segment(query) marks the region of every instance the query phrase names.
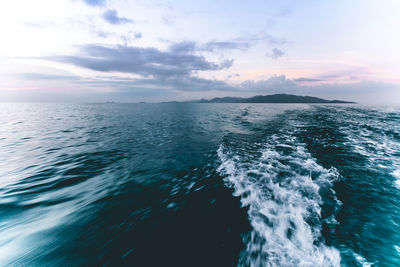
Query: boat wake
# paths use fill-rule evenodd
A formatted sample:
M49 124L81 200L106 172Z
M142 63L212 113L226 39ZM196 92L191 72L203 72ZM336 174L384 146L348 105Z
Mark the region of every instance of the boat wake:
M222 144L218 150L220 165L218 170L225 178L226 184L234 189L234 196L240 197L242 205L248 208L248 216L253 230L245 237L246 249L242 252L239 262L240 266L340 266L340 255L338 250L326 245L321 233L322 225L325 221L335 225L334 211L330 216L324 218L321 214L322 199L330 199L335 202L336 210L340 203L336 198L331 184L340 176L335 168L326 169L319 165L306 150L303 144L297 141L292 135L280 133L279 135L272 135L262 144L257 153L252 152L247 153L241 148Z

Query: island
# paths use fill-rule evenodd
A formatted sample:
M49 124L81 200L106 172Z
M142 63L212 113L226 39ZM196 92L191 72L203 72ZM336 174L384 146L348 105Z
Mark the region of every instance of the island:
M208 100L204 99L191 101L189 102L200 103L313 103L336 104L355 104L356 102L345 101L341 100L328 100L316 97L308 96L302 96L287 94L274 94L272 95L257 95L253 97L248 98L234 97L229 97L215 98Z

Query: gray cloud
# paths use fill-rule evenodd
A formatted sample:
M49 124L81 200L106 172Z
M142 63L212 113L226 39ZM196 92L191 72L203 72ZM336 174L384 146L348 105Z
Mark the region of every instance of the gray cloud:
M88 5L93 6L104 6L106 2L106 0L84 0L82 1Z
M140 32L135 32L129 31L128 34L125 34L119 35L119 37L123 42L126 45L134 41L135 40L142 38L142 33Z
M124 17L120 17L115 9L108 9L102 14L102 18L108 22L109 23L114 25L130 23L133 23L134 21L130 19Z
M325 80L340 78L346 77L349 76L345 73L341 74L342 73L331 73L333 74L328 74L318 75L318 79Z
M171 51L179 53L191 53L199 51L199 52L203 51L212 52L216 51L237 50L245 50L249 48L251 44L246 42L240 41L213 41L202 44L200 44L190 41L185 40L185 41L174 43L171 44L169 48Z
M235 74L230 74L225 78L230 79L234 77L240 77L240 74L238 73L233 73Z
M233 65L234 61L233 59L228 59L224 60L224 61L220 63L220 68L223 69L227 69L229 68Z
M158 77L150 79L140 78L124 78L111 76L106 78L88 79L82 79L76 82L83 85L95 88L105 87L106 88L113 88L117 95L118 93L124 92L133 94L139 90L162 92L178 92L182 91L189 92L220 91L236 91L239 89L221 81L201 78L192 76L170 77Z
M293 90L293 89L298 87L298 85L293 80L289 79L287 79L285 75L280 75L278 76L276 75L267 79L257 81L249 80L242 82L240 86L243 89L250 91L257 92L270 91L274 91L278 90L278 91L282 92L282 90Z
M152 79L154 80L145 79L132 81L127 88L134 86L143 85L148 85L155 86L159 88L163 88L171 90L182 91L208 91L212 90L221 91L235 91L238 89L222 81L201 78L193 76L184 76L180 77L170 77L163 79Z
M311 78L299 77L301 78L292 79L296 82L319 82L324 80L321 79Z
M143 36L141 32L136 32L130 31L127 33L121 34L114 32L110 32L96 29L92 29L91 32L95 34L97 37L104 38L108 38L112 37L115 38L120 39L120 41L126 45L127 45L132 42L139 39Z
M207 51L213 52L215 50L241 50L243 51L247 49L251 46L251 44L247 42L233 41L212 41L207 43L200 49Z
M223 41L212 41L208 42L198 48L204 51L209 51L211 52L219 50L239 50L244 51L258 43L263 42L269 45L281 45L286 43L286 39L278 38L266 33L262 34L251 34L236 38L231 40Z
M191 41L181 41L183 42L174 43L169 46L169 49L171 52L181 54L181 53L185 54L189 54L194 53L197 49L198 51L198 46L195 42Z
M267 56L273 59L277 59L284 56L285 55L284 51L281 51L283 50L277 48L273 48L270 54L267 54Z
M225 60L219 64L207 61L204 57L189 53L191 44L187 43L181 43L178 45L174 45L167 51L161 51L155 48L148 48L124 46L119 46L109 47L98 45L87 45L81 47L81 55L71 56L55 56L41 58L47 60L65 63L98 71L107 72L120 72L140 75L144 78L112 79L108 79L82 80L78 82L81 84L85 84L89 86L108 86L121 90L130 90L130 88L164 88L169 90L186 91L230 90L237 90L233 87L222 81L200 78L193 75L198 71L210 71L230 68L234 61L230 59Z
M107 38L109 35L109 33L101 30L96 30L98 31L93 31L97 36L103 38Z
M215 91L236 91L238 88L233 87L222 81L201 78L192 76L170 77L140 78L125 78L114 76L107 76L88 78L70 75L60 75L37 73L22 73L14 75L19 79L28 80L33 85L37 84L40 88L44 84L51 87L66 86L74 88L92 88L96 90L100 88L112 88L115 95L121 95L121 94L133 96L156 95L163 95L185 91L186 92L201 92L214 90ZM68 85L67 85L62 81L68 81Z
M187 41L187 40L180 42L170 44L170 50L176 52L184 53L203 52L203 51L210 52L215 52L235 50L245 51L246 50L260 42L265 42L269 45L285 44L287 40L276 38L271 35L267 34L261 35L250 35L244 36L230 40L220 41L215 40L204 43L196 43L192 41ZM272 49L273 56L279 57L284 55L284 52L277 48Z
M54 61L67 63L86 68L98 71L109 72L122 72L142 75L145 77L165 77L190 75L196 71L218 70L228 68L232 65L233 61L225 61L220 64L207 61L204 57L190 54L184 54L173 51L161 51L155 48L148 48L125 46L120 45L113 47L109 47L98 45L84 45L82 49L83 54L75 56L62 56L44 57L43 59Z

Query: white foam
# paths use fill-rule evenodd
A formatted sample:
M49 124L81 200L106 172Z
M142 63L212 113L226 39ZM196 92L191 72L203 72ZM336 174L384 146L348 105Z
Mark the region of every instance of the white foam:
M395 183L396 185L396 186L400 188L400 169L398 169L394 171L393 170L392 174L396 179Z
M400 246L398 246L394 245L394 247L398 254L400 255Z
M242 205L248 207L249 219L253 229L247 241L246 250L242 253L239 265L250 266L340 266L340 253L334 248L326 246L323 242L318 242L321 238L321 197L319 193L321 187L330 187L332 181L339 176L335 169L328 170L317 164L303 146L292 139L285 147L293 148L288 152L280 152L275 148L282 145L272 136L262 150L262 156L243 158L221 145L218 152L221 163L218 171L226 177L226 182L234 188L234 195L240 197ZM310 177L310 170L313 178Z
M386 120L387 114L376 114L377 118L376 120L372 120L369 118L362 115L355 115L353 119L349 121L349 126L341 126L341 131L346 135L347 143L352 149L355 152L367 158L371 169L373 169L377 167L383 170L395 170L389 174L396 178L393 182L395 186L400 188L400 159L398 156L400 152L400 143L391 136L386 135L386 131L388 130L398 134L400 133L400 128L398 122L394 121ZM378 109L379 112L385 112L385 110ZM367 126L371 129L362 129L362 128ZM360 128L362 131L360 135Z
M363 257L360 255L353 252L356 259L363 267L371 267L373 264L369 262Z

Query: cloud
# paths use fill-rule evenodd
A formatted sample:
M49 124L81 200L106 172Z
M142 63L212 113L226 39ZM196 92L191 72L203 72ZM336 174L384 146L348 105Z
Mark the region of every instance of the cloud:
M370 80L375 74L369 68L365 67L353 67L344 69L331 71L327 73L317 73L308 78L302 77L294 80L297 82L310 83L349 83L353 83L357 81Z
M277 48L273 48L271 52L271 54L267 54L267 56L273 59L277 59L284 56L285 55L284 51L281 51L283 50Z
M174 53L183 54L187 54L194 53L197 49L198 51L198 46L195 42L191 41L181 41L183 42L174 43L169 46L169 50Z
M246 42L252 45L253 45L259 42L263 42L268 44L269 45L282 45L287 43L287 41L286 39L277 37L267 33L262 33L264 34L249 34L235 39L235 41L240 42Z
M221 91L236 91L236 88L222 81L207 79L191 76L187 76L182 78L176 77L171 78L173 79L166 80L171 87L181 91L208 91L212 90Z
M18 74L14 75L20 79L29 80L79 80L80 78L79 76L65 75L59 75L40 73L20 73Z
M310 78L301 77L299 78L292 79L296 82L302 83L303 82L319 82L323 81L322 79Z
M232 50L245 50L251 46L250 44L245 42L225 41L213 41L201 44L196 43L192 41L185 41L174 43L170 45L169 50L180 53L191 53L199 51L200 52L204 51L209 52L213 52L217 50L219 51Z
M333 82L323 83L315 83L311 84L303 83L309 80L313 81L317 79L300 78L296 79L290 79L283 75L276 75L267 79L256 81L248 80L243 82L238 86L240 90L255 94L269 94L284 93L300 95L308 95L320 97L333 100L334 99L353 101L364 103L395 103L400 95L400 85L380 82L368 80L364 80L352 83L337 83ZM394 98L387 98L392 95Z
M217 91L226 92L221 96L230 96L243 95L252 96L258 94L268 94L285 93L299 95L306 95L315 96L332 100L336 99L343 100L354 101L362 103L384 103L388 95L400 96L399 85L382 83L371 81L364 81L351 84L338 84L334 83L326 84L318 84L314 86L299 84L292 79L288 79L285 75L276 75L267 79L258 81L246 81L236 86L230 85L222 81L207 79L191 76L185 76L181 77L173 76L164 79L160 78L150 79L139 79L114 77L107 80L96 80L78 81L78 82L95 88L107 86L115 89L115 94L123 94L133 96L139 92L157 95L167 94L168 91L171 94L175 93L175 97L179 96L179 92L202 92ZM207 98L213 97L210 94Z
M228 79L235 78L236 77L240 77L240 74L238 73L232 73L234 74L230 74L225 78Z
M204 57L189 53L191 44L181 44L170 47L168 51L161 51L155 48L147 47L149 48L126 46L121 45L109 47L98 45L86 45L81 47L81 54L73 56L59 56L43 57L42 59L70 64L81 67L97 71L106 72L118 72L134 74L143 77L139 78L104 80L95 81L93 80L79 81L90 86L94 84L127 90L130 88L164 88L169 90L188 91L231 90L236 90L235 88L222 81L201 78L194 76L198 71L212 71L230 68L235 60L229 58L218 64L213 62L207 61Z
M199 71L206 71L219 70L228 68L232 65L233 61L225 61L220 64L207 61L204 57L191 54L183 54L176 51L161 51L155 48L149 48L126 46L121 45L109 47L98 45L85 45L81 47L82 54L75 56L61 56L43 57L42 59L66 63L98 71L107 72L120 72L136 74L146 77L160 77L181 76L190 75L194 72Z
M130 19L124 17L120 17L115 9L108 9L102 14L102 18L108 22L109 23L114 25L130 23L133 23L134 21Z
M204 43L198 43L191 41L186 40L179 42L172 43L169 48L171 51L179 53L210 52L218 52L235 50L244 51L257 44L261 42L265 42L269 45L285 44L286 40L277 38L271 35L267 34L263 34L261 35L248 35L229 40L219 41L215 40ZM283 51L277 48L272 48L272 56L277 58L284 55Z
M247 49L251 46L251 44L247 42L224 41L211 41L202 46L202 50L212 52L215 50L241 50L243 51Z
M138 86L142 85L154 86L158 88L162 88L170 90L183 91L199 91L201 92L214 90L219 91L236 91L236 88L222 81L201 78L193 76L183 76L181 77L169 77L165 79L158 79L148 80L150 79L135 80L130 83L128 87Z
M275 75L267 79L255 81L251 80L248 80L241 83L240 87L248 91L258 92L267 91L274 91L291 90L298 87L298 86L295 81L291 80L292 79L287 79L285 75Z
M106 0L84 0L82 1L88 5L93 6L104 6L106 2Z
M166 25L170 26L174 26L176 23L177 18L176 16L166 15L162 17L162 22Z
M210 79L206 79L193 76L187 76L177 77L173 76L169 77L158 77L149 79L143 78L124 78L113 76L105 78L83 79L75 82L86 87L92 87L97 89L102 87L105 88L112 88L116 94L123 92L134 94L140 90L162 92L190 92L219 91L236 91L239 89L222 81Z
M103 38L115 38L120 40L123 44L127 45L131 43L136 40L140 39L143 36L141 32L137 32L129 31L126 33L121 34L116 32L111 32L95 29L94 29L90 31L98 37Z
M211 52L219 50L239 50L244 51L257 44L261 42L267 43L269 45L281 45L286 43L286 40L276 37L266 33L262 34L258 34L254 35L251 34L232 39L233 40L221 41L212 41L208 42L201 46L199 46L199 49Z
M289 79L284 75L276 75L264 80L256 81L246 81L236 86L230 85L222 81L189 76L177 76L146 78L124 78L117 76L100 76L91 78L63 75L36 73L21 73L18 78L22 80L28 80L31 88L26 90L0 90L0 101L85 101L91 102L113 100L126 102L133 101L159 101L179 99L183 93L190 97L187 99L212 98L218 90L221 96L253 96L257 94L267 94L284 93L300 95L310 95L332 100L336 99L354 101L361 103L397 103L400 96L400 85L369 81L364 81L346 84L331 83L327 84L307 85L297 83L294 79Z
M233 59L228 59L224 60L224 61L220 63L220 68L223 69L227 69L229 68L233 65L234 61Z
M119 37L123 42L126 46L127 45L132 42L138 39L142 38L142 33L140 32L135 32L129 31L128 34L123 34L119 35Z

